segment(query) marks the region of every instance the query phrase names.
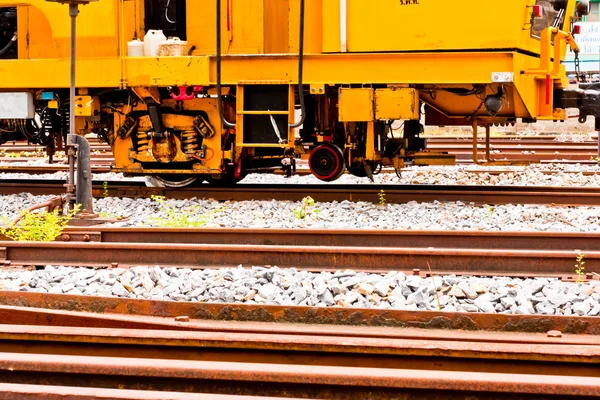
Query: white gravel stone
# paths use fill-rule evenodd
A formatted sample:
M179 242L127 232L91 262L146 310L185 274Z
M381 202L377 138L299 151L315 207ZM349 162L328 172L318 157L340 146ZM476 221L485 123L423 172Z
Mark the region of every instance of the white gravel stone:
M600 294L594 291L600 286L593 282L582 284L560 281L554 278L521 279L508 277L436 276L439 285L437 298L430 278L426 279L411 275L404 280L402 274L393 272L386 275L359 273L348 271L314 273L274 267L231 268L198 270L152 267L138 267L130 269L95 269L79 267L47 266L42 270L0 270L0 289L5 290L111 296L160 300L259 304L377 308L407 310L433 310L495 313L594 316L600 315ZM461 287L472 291L470 299ZM472 289L488 287L487 292Z
M388 204L383 207L369 202L352 202L348 201L316 203L314 207L319 213L310 213L304 220L294 216L294 209L302 203L287 201L260 201L220 202L210 199L193 198L184 200L166 200L165 205L193 220L206 220L206 227L225 227L229 228L248 227L273 228L360 229L442 230L495 231L596 232L600 232L600 210L596 207L559 207L548 205L498 205L493 207L493 212L490 216L490 207L483 205L472 205L459 202L447 202ZM94 207L97 212L112 216L121 216L127 219L107 225L112 226L160 226L160 219L168 225L172 219L164 207L150 199L108 198L96 199ZM51 196L35 196L25 193L13 195L0 196L0 223L16 217L21 210L48 200ZM390 281L406 280L407 284L413 288L420 285L423 278L411 275L405 278L400 276ZM533 286L530 292L535 293L537 289ZM365 281L373 286L377 282ZM267 210L271 214L265 219ZM156 276L150 276L155 283Z

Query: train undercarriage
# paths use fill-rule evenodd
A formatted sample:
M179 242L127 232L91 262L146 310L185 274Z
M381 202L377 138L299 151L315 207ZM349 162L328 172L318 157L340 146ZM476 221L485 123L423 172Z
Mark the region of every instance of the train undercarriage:
M517 121L565 120L567 108L579 108L581 117L600 115L596 88L569 89L561 61L567 46L577 53L573 25L585 12L580 1L520 0L500 11L508 23L481 37L446 37L443 30L429 32L429 40L414 33L414 41L364 30L357 17L366 14L383 20L408 20L423 12L442 26L447 23L443 11L414 1L409 8L388 0L375 8L366 1L342 2L335 7L313 0L284 0L281 4L262 0L253 0L236 7L224 0L198 10L196 3L178 2L173 12L178 22L164 22L160 0L134 0L145 12L101 2L83 7L82 16L87 24L98 24L92 11L108 16L121 15L121 29L86 33L79 40L90 45L77 62L78 76L75 103L75 132L82 135L93 133L112 147L115 162L113 170L129 176L149 176L155 184L177 187L207 182L217 185L232 185L248 174L281 171L292 176L300 159L306 159L313 174L322 181L336 181L344 172L370 178L386 166L398 170L408 163L423 165L454 163L454 156L428 151L422 126L470 125L474 127L513 124ZM0 143L22 139L45 146L49 155L63 148L70 129L68 78L64 48L65 33L56 24L64 19L59 5L33 0L14 6L11 0L0 0ZM193 43L187 54L176 56L133 57L124 55L125 27L137 32L157 28ZM340 25L331 29L326 16L338 16ZM199 26L190 15L203 15L207 26ZM247 12L257 7L264 13L255 17ZM433 38L445 39L444 45L431 45ZM402 121L402 129L392 130L393 121ZM263 29L248 35L258 21ZM458 11L448 5L438 5L450 13ZM464 11L472 0L463 0ZM281 18L289 24L282 28Z

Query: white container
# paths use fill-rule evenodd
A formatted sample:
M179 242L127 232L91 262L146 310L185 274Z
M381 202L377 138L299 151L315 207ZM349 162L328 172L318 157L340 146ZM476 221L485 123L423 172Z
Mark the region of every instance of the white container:
M144 56L157 56L158 52L158 48L161 42L166 41L166 37L162 31L163 30L149 30L144 38Z
M133 39L132 41L128 42L128 56L131 57L140 57L144 56L144 42L143 42L138 39Z
M5 92L0 94L0 119L33 119L35 114L35 109L32 92Z
M159 56L186 56L188 51L188 45L187 41L183 41L176 37L166 40L161 42L159 46L158 53Z

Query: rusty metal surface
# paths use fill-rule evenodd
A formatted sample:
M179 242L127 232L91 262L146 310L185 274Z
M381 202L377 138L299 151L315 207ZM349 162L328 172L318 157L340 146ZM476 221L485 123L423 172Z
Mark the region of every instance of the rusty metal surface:
M210 349L241 351L277 352L288 355L289 359L280 358L279 363L289 363L295 353L325 353L320 361L327 360L326 354L351 354L357 357L377 356L447 358L483 360L504 360L530 362L596 364L600 361L600 343L596 338L595 343L552 343L552 339L542 343L521 338L522 343L508 342L497 342L479 337L479 341L464 340L460 331L446 331L446 337L428 338L411 337L407 338L318 335L316 326L312 326L312 334L270 332L254 333L209 331L177 331L154 329L131 329L13 325L0 325L0 352L14 349L13 343L55 343L53 353L62 354L67 344L92 344L105 346L107 350L100 351L98 355L105 355L112 348L148 347L156 358L172 358L168 353L176 348L186 348L191 359L195 358L194 352ZM126 350L119 350L116 354L127 354ZM504 334L517 337L516 333Z
M232 200L236 201L251 200L283 200L298 201L309 195L317 201L366 201L379 203L378 195L381 190L385 191L387 203L405 203L410 201L429 202L436 200L441 201L460 201L481 204L546 204L551 203L559 205L600 205L600 188L578 187L543 187L440 185L342 185L335 184L327 185L305 185L283 184L274 185L260 184L239 184L232 188L219 188L206 185L196 188L171 189L167 188L147 188L144 183L118 181L109 183L106 194L102 182L94 182L94 196L99 197L109 196L116 197L149 197L153 195L161 195L171 198L182 199L194 197L211 198L222 201ZM48 180L15 180L5 179L0 181L0 194L20 193L25 191L36 194L62 194L64 181Z
M0 305L0 317L1 325L12 325L54 327L83 327L87 328L186 331L192 331L246 334L266 334L340 337L448 341L472 342L476 343L487 342L509 344L572 345L587 345L596 346L600 345L600 339L594 335L574 335L554 330L557 334L494 330L451 331L427 326L417 328L411 327L363 326L335 325L286 322L261 322L230 320L213 320L191 319L187 316L166 317L108 313L95 313L87 311L71 311L55 309L10 306ZM31 332L22 326L23 331ZM41 334L42 330L32 331ZM499 325L496 329L503 329Z
M469 331L481 331L546 333L551 330L558 330L565 334L600 335L600 317L578 317L535 315L520 315L421 311L417 312L410 311L330 307L312 307L205 303L148 300L24 292L0 291L0 304L10 306L40 308L55 310L80 311L96 313L162 317L171 319L184 315L193 319L209 321L235 321L284 323L374 327L438 329L451 329Z
M600 384L596 366L600 360L599 319L590 317L562 317L395 311L390 310L186 303L17 292L0 292L0 303L13 305L0 306L0 382L176 391L332 399L361 398L391 399L395 398L494 399L539 398L558 392L564 398L591 396ZM562 334L547 334L547 330L561 330Z
M406 369L362 368L270 364L167 360L156 360L110 357L90 357L55 355L37 355L35 360L27 355L8 353L0 353L0 370L23 371L40 373L124 376L134 376L140 379L155 378L205 380L214 380L226 382L242 381L266 383L386 388L476 392L550 395L559 393L564 396L594 396L600 386L600 377L553 376L462 372L456 371L427 371Z
M560 251L505 249L476 249L385 247L264 245L221 244L108 243L55 242L47 243L2 241L0 245L0 262L6 266L59 264L64 265L118 266L151 265L186 267L235 266L271 265L318 270L354 269L363 271L384 272L391 270L409 271L415 269L426 270L428 263L434 273L471 272L486 273L553 274L573 274L573 263L579 251ZM600 251L585 251L586 271L600 270Z
M93 228L68 227L64 232L64 237L59 237L58 241L87 241L111 243L202 243L225 244L269 245L319 246L323 245L334 246L416 247L488 249L562 250L597 250L600 242L600 232L511 232L417 230L349 229L342 230L331 229L224 228L159 228L133 227L129 228L97 226ZM8 240L1 233L0 240Z
M13 400L17 399L22 400L239 400L294 400L293 398L250 396L222 395L211 393L193 393L138 390L95 388L61 386L0 383L0 400Z

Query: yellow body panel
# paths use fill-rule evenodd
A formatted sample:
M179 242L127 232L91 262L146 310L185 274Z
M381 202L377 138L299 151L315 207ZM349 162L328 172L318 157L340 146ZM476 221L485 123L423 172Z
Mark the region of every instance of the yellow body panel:
M75 116L81 116L88 117L99 114L100 109L100 103L98 98L90 96L75 96Z
M375 119L380 120L418 120L420 117L419 102L419 92L411 88L402 88L390 87L392 88L377 89L375 93Z
M351 89L343 88L340 89L339 104L339 120L343 122L350 122L373 121L374 117L374 111L373 107L374 97L374 90L370 88Z

